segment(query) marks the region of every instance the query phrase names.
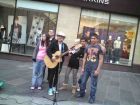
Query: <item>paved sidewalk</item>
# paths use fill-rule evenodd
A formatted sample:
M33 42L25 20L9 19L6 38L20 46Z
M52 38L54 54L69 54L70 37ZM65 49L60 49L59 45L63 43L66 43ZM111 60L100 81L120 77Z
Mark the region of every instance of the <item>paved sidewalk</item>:
M51 101L43 97L46 97L52 99L53 99L53 96L51 97L47 95L48 83L47 85L46 80L43 85L43 90L41 91L38 90L32 91L29 89L31 84L32 67L32 63L30 62L24 62L0 59L0 80L4 80L6 83L5 88L0 90L0 105L53 105L52 101ZM116 71L112 71L102 70L102 72L100 76L99 77L98 87L96 97L96 101L94 105L140 105L140 74L122 72ZM80 99L75 98L71 93L71 85L69 85L69 87L67 91L59 91L59 93L57 96L58 100L65 100L63 101L58 102L58 105L91 105L87 103L87 102L89 94L89 84L90 80L89 79L87 86L87 93L85 97ZM63 70L60 76L58 87L62 85L64 77L64 72L66 69L66 67L63 67ZM70 75L70 84L72 84L72 78Z

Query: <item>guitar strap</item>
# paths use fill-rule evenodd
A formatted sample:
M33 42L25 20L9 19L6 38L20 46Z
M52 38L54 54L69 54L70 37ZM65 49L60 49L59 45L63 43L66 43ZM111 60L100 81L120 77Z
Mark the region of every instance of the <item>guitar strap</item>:
M62 53L66 52L64 50L64 43L62 43L62 45L61 49Z

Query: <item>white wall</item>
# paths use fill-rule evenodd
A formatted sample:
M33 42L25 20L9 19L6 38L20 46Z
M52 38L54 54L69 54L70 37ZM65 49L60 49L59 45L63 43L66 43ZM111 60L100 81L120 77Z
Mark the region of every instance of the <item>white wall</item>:
M140 23L139 21L139 26L138 33L136 41L136 46L134 56L134 64L136 64L140 65Z
M59 10L58 18L57 23L58 21L57 25L57 29L56 32L62 31L63 32L66 34L66 37L65 42L69 45L67 46L72 46L74 43L74 39L78 38L77 37L77 34L79 25L79 21L80 17L81 8L79 7L70 6L61 4Z

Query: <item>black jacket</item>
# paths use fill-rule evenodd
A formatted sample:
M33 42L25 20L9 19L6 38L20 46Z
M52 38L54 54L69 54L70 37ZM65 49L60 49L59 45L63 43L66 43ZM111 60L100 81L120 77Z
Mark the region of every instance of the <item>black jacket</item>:
M83 47L82 46L78 52L71 55L68 65L68 67L75 68L73 69L78 69L79 67L79 58L83 58L84 54L84 52L85 48Z
M53 54L57 51L59 51L59 47L57 39L56 41L52 42L49 46L47 53L47 55L51 58L52 58L52 54ZM67 50L68 52L68 46L64 43L62 43L62 53L66 52ZM64 60L64 55L62 58L62 63ZM66 56L67 56L67 55L66 54Z
M17 35L18 33L18 38L21 38L22 32L22 26L19 24L15 25L14 24L14 28L18 28L18 32ZM11 27L11 28L9 36L10 36L14 33L11 32L14 31L13 26L12 24Z

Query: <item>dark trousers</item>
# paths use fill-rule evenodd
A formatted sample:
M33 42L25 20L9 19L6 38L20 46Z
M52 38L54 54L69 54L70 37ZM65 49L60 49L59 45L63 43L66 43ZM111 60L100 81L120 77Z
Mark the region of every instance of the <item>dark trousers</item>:
M107 49L106 57L106 61L109 62L110 62L111 59L112 61L112 49L110 48Z
M45 78L45 74L46 66L44 66L43 69L43 80Z
M120 57L120 51L122 51L118 48L114 49L114 62L119 61Z
M48 82L50 77L48 76L52 75L50 73L52 69L49 69L48 67L48 74L47 78ZM60 65L60 69L58 70L60 75L60 72L61 74L63 62L61 62ZM59 69L59 65L58 63L58 67Z
M58 80L58 71L59 65L56 66L56 67L52 69L48 68L48 73L49 73L48 77L49 81L48 80L49 84L49 88L56 87Z

